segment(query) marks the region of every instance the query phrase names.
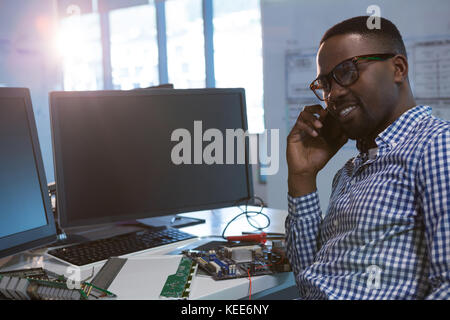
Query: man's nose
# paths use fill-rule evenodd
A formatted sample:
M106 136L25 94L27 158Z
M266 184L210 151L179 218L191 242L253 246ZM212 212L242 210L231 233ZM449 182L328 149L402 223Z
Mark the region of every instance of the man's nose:
M341 97L347 94L349 89L343 86L342 86L338 83L332 78L330 84L330 90L327 96L328 100L332 100L330 101L336 100Z
M330 85L330 90L327 95L326 97L326 101L328 102L330 106L334 108L335 106L335 102L340 100L343 96L347 95L349 90L346 87L342 86L333 79L332 78Z

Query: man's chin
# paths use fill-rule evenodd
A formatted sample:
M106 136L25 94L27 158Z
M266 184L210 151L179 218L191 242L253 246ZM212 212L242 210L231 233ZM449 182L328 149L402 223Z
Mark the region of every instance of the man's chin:
M346 133L347 137L351 140L358 140L364 138L367 134L367 130L366 130L363 128L350 128L342 127L343 131Z

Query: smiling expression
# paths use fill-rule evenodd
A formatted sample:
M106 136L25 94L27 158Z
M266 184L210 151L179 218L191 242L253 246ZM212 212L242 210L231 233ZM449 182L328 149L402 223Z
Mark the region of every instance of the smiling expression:
M398 82L395 78L395 65L391 59L383 61L364 61L358 62L359 77L357 81L348 87L341 86L333 79L331 83L331 87L328 98L325 102L329 111L339 122L350 139L360 139L378 134L397 118L398 112L399 91ZM317 65L318 75L327 74L337 65L347 59L358 56L387 52L376 40L356 34L345 34L331 37L321 44L317 57Z

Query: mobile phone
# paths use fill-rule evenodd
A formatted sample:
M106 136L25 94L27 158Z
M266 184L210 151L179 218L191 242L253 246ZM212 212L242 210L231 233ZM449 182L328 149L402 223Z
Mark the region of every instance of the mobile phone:
M339 139L338 139L340 135L340 125L338 121L329 113L328 113L324 119L322 121L323 127L320 129L319 134L324 138L327 143L333 147L339 147Z

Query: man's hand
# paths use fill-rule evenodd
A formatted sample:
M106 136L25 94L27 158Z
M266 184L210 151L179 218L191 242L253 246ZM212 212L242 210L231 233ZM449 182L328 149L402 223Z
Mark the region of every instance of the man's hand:
M337 151L349 140L338 124L321 105L313 105L305 107L299 116L287 139L287 148L286 155L288 166L288 176L289 194L294 197L305 195L316 190L316 177L318 173L337 152ZM328 126L324 131L324 124Z

